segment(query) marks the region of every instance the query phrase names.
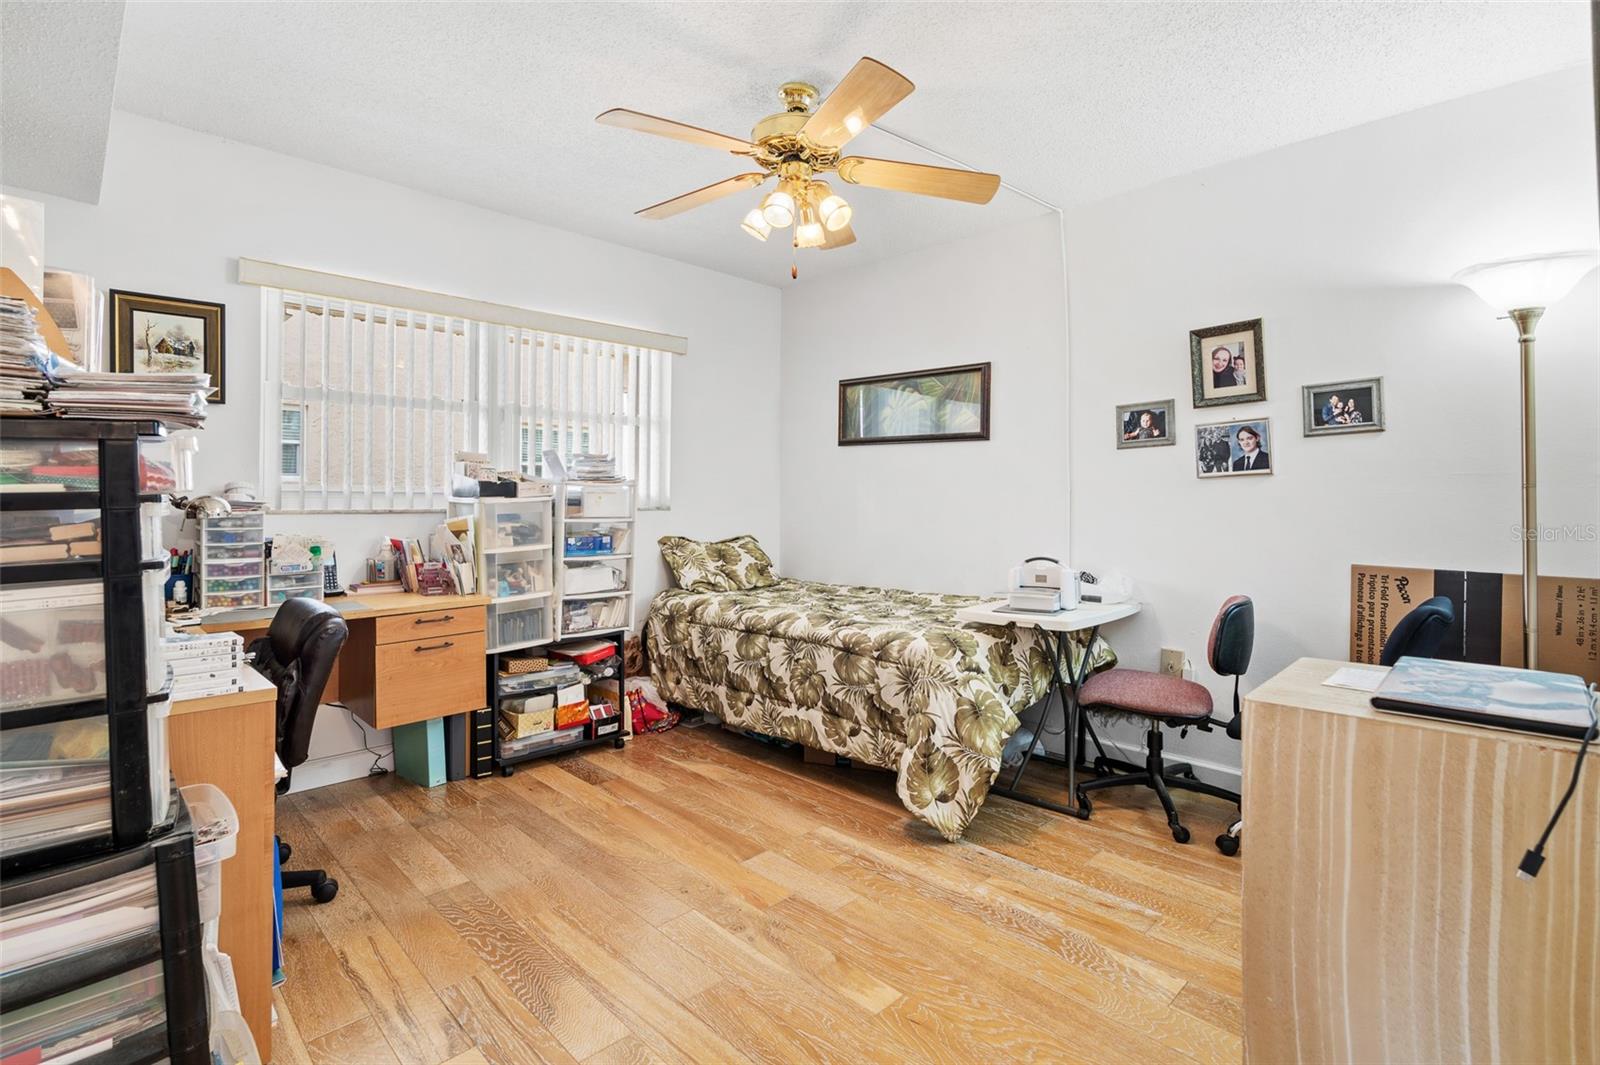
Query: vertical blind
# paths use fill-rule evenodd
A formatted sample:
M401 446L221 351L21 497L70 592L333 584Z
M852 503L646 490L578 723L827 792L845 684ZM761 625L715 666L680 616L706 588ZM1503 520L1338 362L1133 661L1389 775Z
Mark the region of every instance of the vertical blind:
M277 455L264 458L266 481L276 487L276 504L281 510L374 512L439 509L447 498L455 451L487 451L498 468L538 469L543 448L553 448L567 461L575 453L612 454L620 474L637 481L640 507L666 508L670 501L670 353L434 313L264 287L265 361L266 426L282 426Z

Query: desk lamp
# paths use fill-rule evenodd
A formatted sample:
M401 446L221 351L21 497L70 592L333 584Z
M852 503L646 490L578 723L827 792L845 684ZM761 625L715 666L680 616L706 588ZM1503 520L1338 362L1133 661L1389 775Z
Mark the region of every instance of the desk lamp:
M1471 266L1457 273L1452 280L1472 289L1481 299L1510 318L1518 328L1521 368L1522 546L1523 636L1525 668L1537 669L1537 555L1538 533L1536 508L1534 354L1534 331L1545 310L1567 295L1585 275L1600 264L1600 253L1593 251L1572 251L1500 260Z

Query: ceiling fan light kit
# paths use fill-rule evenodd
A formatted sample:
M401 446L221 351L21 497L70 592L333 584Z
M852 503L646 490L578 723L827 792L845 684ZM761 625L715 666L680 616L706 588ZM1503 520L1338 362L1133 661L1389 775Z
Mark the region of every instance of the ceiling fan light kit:
M785 109L756 123L749 141L619 107L596 117L601 124L636 130L724 151L754 161L763 171L739 175L654 205L636 213L657 221L756 186L776 175L780 184L740 221L743 231L765 243L773 230L794 226L793 247L828 250L854 243L852 206L816 175L834 172L847 183L979 204L989 203L1001 183L995 174L856 156L840 157L842 147L911 93L912 82L880 62L863 56L819 107L817 87L805 82L788 82L778 88Z

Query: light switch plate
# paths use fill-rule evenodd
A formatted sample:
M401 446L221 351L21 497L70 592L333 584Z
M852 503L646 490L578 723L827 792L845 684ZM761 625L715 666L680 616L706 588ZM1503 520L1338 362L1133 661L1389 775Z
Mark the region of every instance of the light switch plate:
M1159 670L1162 674L1174 677L1182 677L1186 658L1184 652L1178 649L1162 648L1160 655L1160 665Z

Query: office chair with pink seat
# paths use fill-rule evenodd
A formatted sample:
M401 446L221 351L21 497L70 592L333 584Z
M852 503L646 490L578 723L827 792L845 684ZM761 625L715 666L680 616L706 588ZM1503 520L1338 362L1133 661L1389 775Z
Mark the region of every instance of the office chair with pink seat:
M1214 673L1234 677L1233 716L1224 724L1213 719L1213 702L1209 689L1191 680L1140 670L1116 668L1093 675L1084 682L1079 698L1083 709L1118 712L1150 719L1144 770L1102 777L1077 786L1077 798L1086 815L1092 810L1087 792L1140 784L1155 791L1165 811L1173 838L1180 843L1189 842L1190 834L1180 821L1169 789L1197 792L1240 803L1239 794L1196 779L1190 764L1163 762L1163 727L1185 729L1192 727L1207 731L1221 723L1230 737L1239 739L1241 725L1239 679L1248 668L1253 647L1254 623L1253 602L1246 596L1232 596L1224 602L1213 623L1208 642L1208 662ZM1235 854L1240 840L1231 830L1218 837L1215 843L1224 854Z

